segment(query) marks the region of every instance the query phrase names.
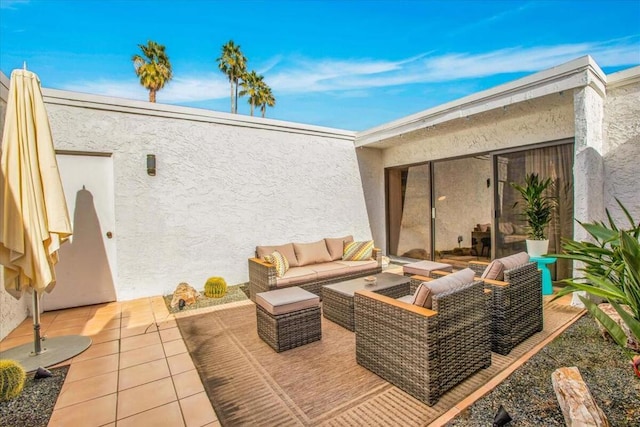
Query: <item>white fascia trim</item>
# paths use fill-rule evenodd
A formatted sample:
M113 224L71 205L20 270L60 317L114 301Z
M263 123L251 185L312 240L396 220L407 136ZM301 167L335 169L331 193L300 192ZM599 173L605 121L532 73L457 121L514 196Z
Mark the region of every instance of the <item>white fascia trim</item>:
M636 83L640 81L640 66L637 66L607 75L607 88L614 88L631 84Z
M606 92L606 76L590 56L585 56L560 65L511 82L500 85L495 87L406 117L356 134L355 146L359 147L371 145L410 132L456 119L468 117L473 115L551 94L586 86L593 86L603 97Z
M316 136L346 140L353 142L356 132L351 131L263 118L214 111L190 107L154 103L60 90L43 88L42 90L45 103L91 109L125 113L213 123L238 127L242 127Z

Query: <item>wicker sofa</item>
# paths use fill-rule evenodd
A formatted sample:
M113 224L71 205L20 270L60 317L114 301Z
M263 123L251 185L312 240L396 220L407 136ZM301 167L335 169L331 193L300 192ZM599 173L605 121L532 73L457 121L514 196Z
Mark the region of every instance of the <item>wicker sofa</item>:
M380 273L382 269L382 252L374 247L370 259L359 261L342 260L344 245L353 242L353 235L335 238L328 238L312 243L289 243L277 246L257 246L255 256L248 260L250 298L255 302L255 294L285 287L297 286L322 297L322 286L328 284L359 277ZM275 265L264 260L264 257L277 250L287 258L290 267L282 277L278 277Z
M354 298L356 347L356 358L358 363L428 405L434 405L441 395L479 370L491 366L491 357L486 299L482 282L476 281L460 289L433 296L432 310L365 290L356 291Z

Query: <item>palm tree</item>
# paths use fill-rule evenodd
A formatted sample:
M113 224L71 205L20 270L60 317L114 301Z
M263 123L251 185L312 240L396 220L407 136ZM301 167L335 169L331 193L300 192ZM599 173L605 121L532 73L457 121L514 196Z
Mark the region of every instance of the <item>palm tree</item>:
M243 88L240 92L240 96L245 96L245 95L249 97L248 101L250 105L250 111L252 117L254 113L254 107L258 105L260 100L259 96L261 87L264 85L262 75L258 75L255 71L251 71L243 76L241 85Z
M271 89L267 84L263 82L259 92L259 97L258 95L259 100L258 104L261 110L262 116L264 119L265 115L267 106L271 107L275 106L276 101Z
M221 71L227 75L230 83L231 113L237 113L238 85L239 81L246 72L246 64L247 60L240 50L240 46L236 44L231 40L222 46L222 53L221 57L217 58L218 66Z
M172 78L172 69L170 61L165 51L165 46L159 44L153 41L149 40L146 45L138 45L144 55L144 57L137 54L132 57L136 75L140 78L140 82L142 86L149 90L149 101L155 103L156 101L156 93L166 85Z

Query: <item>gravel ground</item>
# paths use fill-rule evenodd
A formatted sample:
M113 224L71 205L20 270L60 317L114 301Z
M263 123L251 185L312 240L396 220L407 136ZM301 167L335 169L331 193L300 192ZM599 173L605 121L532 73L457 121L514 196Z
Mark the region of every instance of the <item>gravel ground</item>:
M195 303L184 307L182 311L190 310L239 301L248 299L247 293L248 293L247 284L231 285L227 287L227 292L223 298L209 298L205 296L203 292L200 292L201 296L197 299ZM171 308L170 304L173 298L173 294L163 296L166 305L170 313L176 313L181 311L179 307Z
M49 369L53 374L51 377L34 380L34 372L27 374L27 378L22 393L15 398L4 402L0 402L0 426L25 427L46 427L53 411L58 395L63 384L69 368L67 365L62 367Z
M640 379L635 376L630 361L616 345L603 340L593 319L588 316L584 316L534 356L496 388L450 422L446 426L490 426L501 403L513 420L507 427L534 426L564 426L565 422L552 386L551 375L556 368L577 366L594 398L607 417L612 426L640 426Z

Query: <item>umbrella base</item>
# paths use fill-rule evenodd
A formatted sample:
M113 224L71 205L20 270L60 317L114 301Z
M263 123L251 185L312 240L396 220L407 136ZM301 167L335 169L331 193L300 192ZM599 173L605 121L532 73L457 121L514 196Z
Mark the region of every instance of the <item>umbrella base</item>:
M78 335L65 336L48 338L42 341L42 348L40 354L35 354L34 349L34 343L25 344L0 352L0 359L10 359L15 360L22 365L26 372L35 371L38 367L42 367L46 368L71 358L84 351L90 346L92 342L91 338Z

